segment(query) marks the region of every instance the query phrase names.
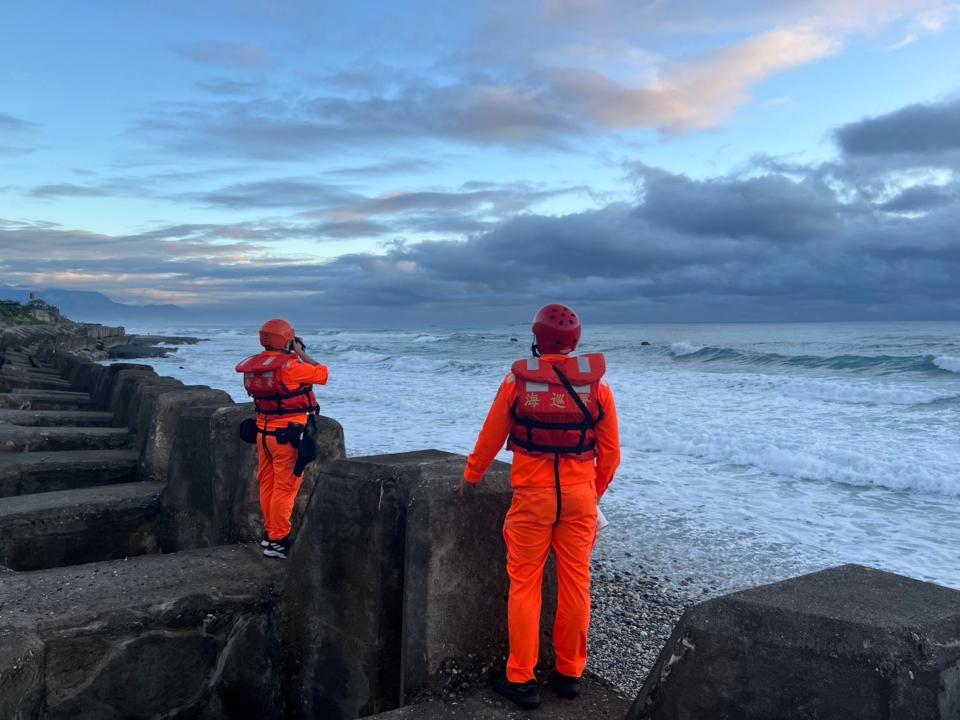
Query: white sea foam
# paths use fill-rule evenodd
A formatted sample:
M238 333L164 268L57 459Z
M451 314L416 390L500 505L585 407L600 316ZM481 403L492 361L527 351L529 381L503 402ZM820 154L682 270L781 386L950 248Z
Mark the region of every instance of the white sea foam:
M815 400L828 403L876 405L915 406L960 398L960 392L954 389L927 388L880 381L843 378L817 379L756 375L736 375L735 378L749 378L742 381L768 387L773 392L806 401ZM731 383L731 378L723 378L724 382Z
M703 346L694 345L685 341L681 341L679 342L675 342L670 345L671 352L674 356L679 357L694 354L705 349Z
M806 480L815 480L955 496L960 496L960 476L950 474L955 468L949 456L927 457L923 463L918 463L916 457L898 453L876 454L830 445L809 445L802 448L782 446L764 439L736 437L719 433L692 435L678 435L653 432L641 435L641 447L660 452L670 452L704 459L716 463L748 466L781 476Z
M944 355L935 358L934 362L936 366L944 370L955 373L960 373L960 357Z
M342 362L364 364L371 364L384 362L391 357L385 354L366 350L362 350L348 347L343 350L336 353L335 358Z

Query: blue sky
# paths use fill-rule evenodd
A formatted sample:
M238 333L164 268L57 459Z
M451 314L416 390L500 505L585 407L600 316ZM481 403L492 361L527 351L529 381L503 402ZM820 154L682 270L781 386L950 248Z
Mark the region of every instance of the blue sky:
M426 318L449 306L534 304L543 290L523 279L518 257L529 267L564 242L590 244L615 225L607 268L532 267L552 291L616 317L626 307L669 319L769 319L759 306L785 319L836 314L880 317L905 303L889 294L896 261L863 241L883 235L950 226L938 213L956 212L953 201L907 212L880 207L911 186L955 198L955 139L948 131L936 153L872 152L869 161L837 140L840 128L882 120L914 105L959 122L960 4L915 0L764 2L573 0L504 3L382 2L167 1L6 3L0 11L0 169L0 283L101 290L124 302L173 302L211 312L235 312L253 296L281 312L276 296L290 290L319 307L401 307ZM765 193L780 197L831 192L836 223L805 240L809 256L777 244L780 228L741 234L718 223L692 231L662 220L675 210L650 205L665 177L673 187L691 191L680 215L701 213L718 192L750 199L740 213L790 217L791 208L773 209ZM954 248L946 237L935 268L928 247L908 249L918 284L950 269ZM956 295L920 293L907 315L947 317L959 311ZM682 268L659 261L686 243L728 248L708 266L688 256ZM877 261L876 286L842 291L845 270ZM750 273L750 283L714 281ZM637 216L654 217L640 228L629 224Z

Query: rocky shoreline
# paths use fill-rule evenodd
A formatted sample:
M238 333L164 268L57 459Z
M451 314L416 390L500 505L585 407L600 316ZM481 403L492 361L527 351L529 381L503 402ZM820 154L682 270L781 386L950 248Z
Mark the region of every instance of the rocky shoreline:
M608 682L627 697L635 697L684 610L697 600L683 596L660 578L639 565L633 569L626 568L623 564L598 555L592 561L592 610L588 670Z

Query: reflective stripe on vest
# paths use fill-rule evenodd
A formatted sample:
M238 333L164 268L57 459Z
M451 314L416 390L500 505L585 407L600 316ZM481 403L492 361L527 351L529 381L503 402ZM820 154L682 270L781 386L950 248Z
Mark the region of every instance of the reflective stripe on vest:
M599 386L604 372L605 364L601 355L544 360L537 358L529 358L514 363L513 372L521 381L515 402L511 410L514 422L510 432L508 449L542 457L561 456L587 459L596 456L596 435L593 427L603 418L603 411L599 404ZM571 380L569 390L560 377L558 371ZM580 408L578 400L584 404L587 415Z

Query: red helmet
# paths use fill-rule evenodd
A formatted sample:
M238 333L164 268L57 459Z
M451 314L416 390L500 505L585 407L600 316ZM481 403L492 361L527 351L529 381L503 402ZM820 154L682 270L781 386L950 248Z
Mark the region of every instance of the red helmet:
M262 325L259 332L260 342L267 350L283 350L287 348L290 343L295 337L295 331L292 325L284 319L271 319Z
M581 324L579 318L573 310L563 305L557 304L551 304L542 308L537 314L534 319L532 328L539 351L545 353L567 354L573 351L579 342L581 335Z

